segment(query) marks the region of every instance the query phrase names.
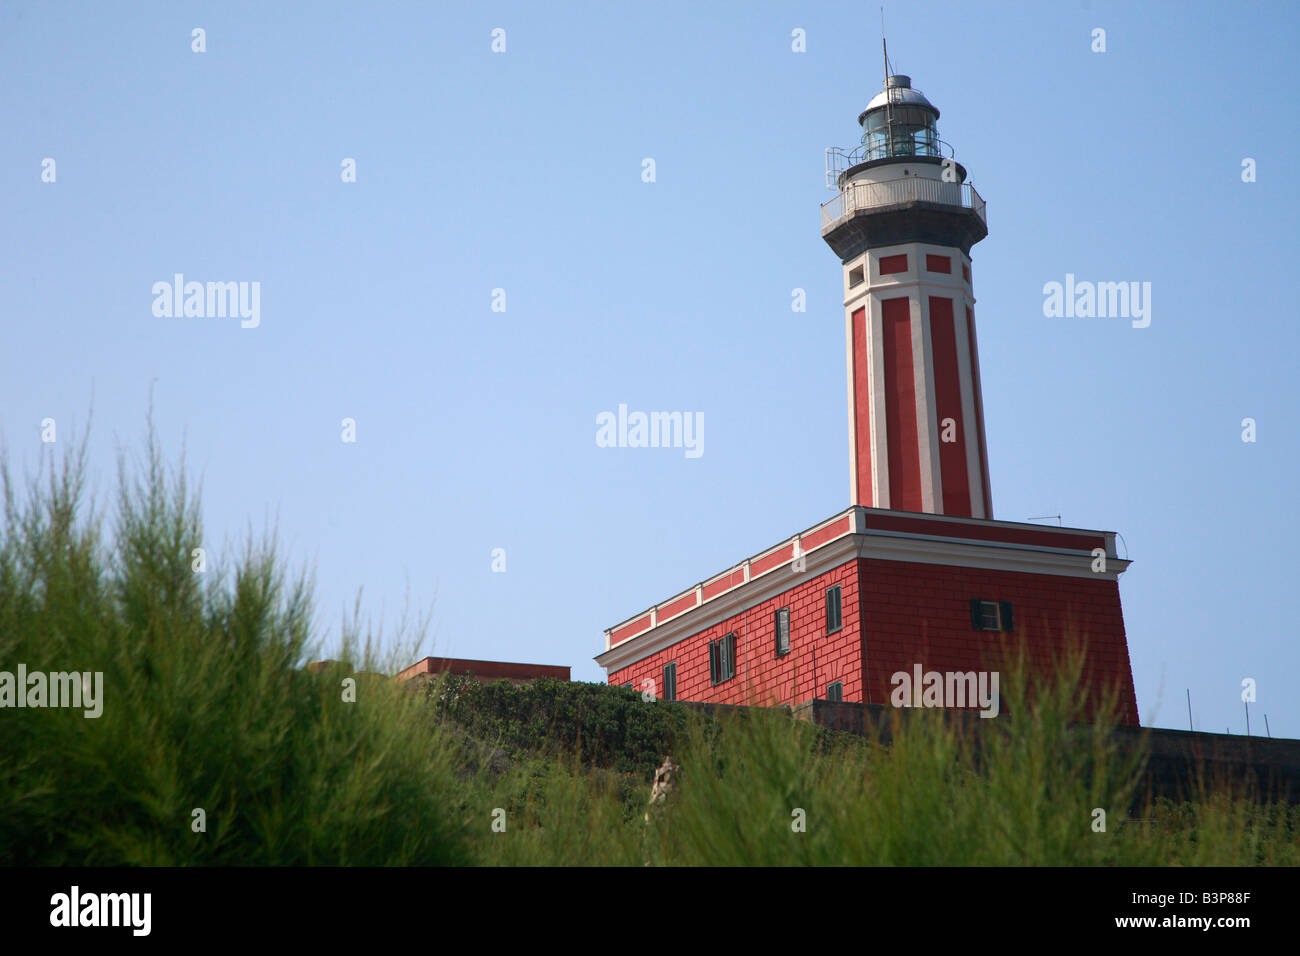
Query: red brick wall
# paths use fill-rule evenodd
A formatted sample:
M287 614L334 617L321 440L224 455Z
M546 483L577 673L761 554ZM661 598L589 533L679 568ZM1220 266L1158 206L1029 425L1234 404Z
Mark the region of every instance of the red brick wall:
M1086 680L1095 692L1105 683L1120 686L1120 722L1137 726L1138 717L1117 581L862 559L859 610L862 615L870 696L874 702L889 703L891 675L920 663L925 671L999 670L1003 688L1009 680L999 656L1000 638L1024 638L1031 668L1048 671L1061 655L1069 632L1087 640ZM1015 631L1010 635L973 629L969 603L972 598L1013 602Z
M1031 667L1044 674L1061 658L1069 634L1088 640L1085 685L1096 695L1103 686L1118 685L1121 722L1137 726L1138 716L1117 581L868 559L849 562L808 580L783 569L771 573L791 576L792 586L778 595L625 668L609 673L609 684L630 683L639 691L648 677L661 695L663 665L677 661L677 698L731 704L791 704L825 696L828 683L842 680L845 701L889 704L892 675L921 663L924 671L999 670L1004 691L1009 679L1007 664L1000 657L1002 640L1024 641ZM969 601L974 598L1013 603L1016 630L1009 634L973 629ZM737 656L735 677L716 686L710 685L707 643L735 631ZM842 630L825 635L825 590L836 583L842 587ZM775 657L774 612L783 606L791 608L791 654ZM865 644L869 686L863 680L862 663Z
M864 701L861 673L861 633L859 624L856 561L850 561L813 578L781 568L771 574L788 576L792 587L776 596L627 667L609 673L608 682L614 685L629 683L640 691L646 678L653 679L656 693L661 695L663 665L677 661L677 699L722 703L767 705L795 703L825 695L828 683L842 680L844 701ZM734 631L736 635L736 676L716 686L710 685L708 643ZM828 637L825 632L825 591L838 583L842 588L841 630ZM790 607L790 654L775 656L774 611Z

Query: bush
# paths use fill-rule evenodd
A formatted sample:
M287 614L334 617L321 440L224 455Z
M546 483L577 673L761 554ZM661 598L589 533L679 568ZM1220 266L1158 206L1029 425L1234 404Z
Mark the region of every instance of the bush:
M1184 805L1158 802L1130 814L1143 754L1118 752L1103 713L1079 725L1081 657L1065 657L1053 679L1030 693L1023 668L1003 669L1012 718L972 733L937 712L893 713L887 744L812 727L778 710L706 711L607 685L542 681L524 687L443 676L419 694L378 674L373 635L345 622L341 657L358 663L305 671L314 642L310 580L287 575L272 543L249 543L228 571L194 572L192 550L204 542L197 504L181 477L168 477L151 436L144 464L132 472L123 465L111 539L84 500L85 446L31 483L21 504L6 466L0 465L4 498L0 542L0 671L102 673L102 715L54 707L0 709L0 859L11 864L64 865L386 864L823 865L1295 865L1300 862L1300 808L1257 805L1248 793L1208 787ZM669 753L681 770L665 803L648 808L649 780ZM1097 808L1107 811L1105 831L1093 827ZM195 809L205 811L206 830L193 828Z
M533 754L573 757L579 767L612 769L648 781L686 729L687 713L685 706L660 700L648 702L635 690L599 684L542 679L518 687L506 681L483 683L472 677L443 674L427 682L426 694L437 716L457 724L476 739L496 746L512 757Z
M49 865L336 864L453 863L466 860L449 746L425 707L390 682L358 675L355 704L343 701L340 672L309 673L301 668L312 639L310 582L303 574L290 581L272 544L249 543L229 574L192 570L192 549L205 545L198 508L182 477L168 477L151 434L145 462L133 471L120 464L120 489L111 541L85 499L85 445L45 475L45 464L20 503L6 462L3 466L4 518L0 533L0 671L102 672L102 715L93 719L66 707L0 710L0 857L9 863ZM345 658L360 641L355 629L344 634ZM196 808L206 814L206 832L194 832ZM362 670L377 667L367 646Z

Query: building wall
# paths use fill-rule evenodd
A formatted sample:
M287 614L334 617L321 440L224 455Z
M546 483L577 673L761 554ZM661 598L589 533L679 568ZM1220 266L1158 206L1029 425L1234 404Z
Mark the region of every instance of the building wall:
M912 673L916 663L925 671L999 671L1003 695L1010 679L1007 651L1023 641L1030 667L1039 677L1052 672L1071 638L1087 640L1084 684L1089 701L1097 700L1105 686L1119 688L1120 723L1137 726L1138 716L1117 581L876 559L855 559L801 582L743 612L731 616L629 666L610 672L608 682L646 689L645 679L653 680L655 693L662 694L663 665L677 661L677 698L728 704L780 705L825 697L828 683L842 681L844 701L889 704L896 672ZM975 630L971 620L971 599L1012 603L1015 629L1010 633ZM731 632L737 634L736 676L716 686L710 684L708 643ZM835 583L842 587L842 629L830 636L825 633L825 590ZM775 656L774 612L783 606L791 608L791 653ZM1091 702L1083 718L1093 717Z
M655 694L662 694L662 668L671 661L677 661L677 698L717 703L770 705L791 704L825 695L828 683L842 680L844 701L863 701L857 562L852 560L812 578L791 573L792 586L780 594L694 634L634 664L608 673L609 684L630 684L637 690L645 689L644 679L653 679ZM737 660L734 677L716 686L710 684L708 643L733 631L736 635ZM828 637L825 630L825 591L838 583L841 587L841 629ZM775 653L775 611L790 607L791 652L778 658Z
M417 679L426 679L436 674L446 673L475 677L481 682L500 680L509 680L515 683L527 683L540 678L570 681L571 668L566 665L547 665L511 662L427 657L397 673L396 680L401 681Z
M1000 638L1024 638L1030 667L1043 674L1060 660L1070 634L1087 640L1086 680L1091 700L1106 685L1119 686L1121 723L1138 725L1138 716L1117 581L870 559L861 559L860 601L869 684L866 697L844 698L888 704L894 672L911 672L918 662L925 671L999 670L1001 686L1006 687L1006 661L1001 657ZM976 630L971 622L970 599L1010 601L1014 608L1014 631L1010 634Z

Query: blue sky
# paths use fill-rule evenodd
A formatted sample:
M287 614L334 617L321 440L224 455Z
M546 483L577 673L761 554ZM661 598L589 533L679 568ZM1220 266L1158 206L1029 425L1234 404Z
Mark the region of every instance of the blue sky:
M0 428L14 466L35 467L44 417L70 438L92 415L91 472L102 497L113 489L117 448L139 446L151 397L163 449L202 478L206 531L214 550L274 520L290 559L316 568L322 632L331 634L361 587L365 609L391 626L405 599L432 612L429 651L455 656L571 664L576 679L601 680L602 630L849 505L841 266L819 236L824 147L856 144L856 115L881 85L878 6L856 4L6 3L0 7L0 277L4 290ZM1198 729L1244 731L1241 679L1258 681L1251 728L1300 738L1296 609L1297 339L1297 48L1300 8L1294 4L887 3L891 60L941 109L940 131L988 203L989 237L972 251L995 517L1011 520L1061 514L1066 525L1120 531L1134 562L1120 584L1142 722L1186 728L1189 687ZM1042 285L1065 278L1152 283L1152 321L1045 318ZM260 282L260 326L228 318L155 318L151 288L180 271L190 280ZM596 447L595 416L618 407L703 413L704 451ZM791 312L792 289L806 289L807 312ZM206 30L206 53L191 52L193 27ZM492 549L506 549L506 573L492 573ZM341 182L343 159L356 159L357 182ZM1257 420L1257 442L1240 440L1245 417ZM341 419L356 420L356 442L341 441ZM1257 161L1257 182L1241 182L1244 158ZM493 28L506 30L506 52L491 52ZM1095 27L1106 30L1106 53L1091 52ZM44 158L56 160L56 182L41 182ZM656 182L642 182L642 159L655 159ZM792 30L806 31L806 53L792 52Z

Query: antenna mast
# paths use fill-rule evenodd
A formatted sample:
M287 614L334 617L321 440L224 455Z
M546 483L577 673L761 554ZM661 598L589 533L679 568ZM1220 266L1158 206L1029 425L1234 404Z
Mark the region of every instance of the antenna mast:
M884 72L883 87L886 93L886 135L888 136L887 155L892 153L893 128L892 111L893 93L889 86L888 79L890 74L885 33L884 9L882 5L881 10L882 38L882 52Z

